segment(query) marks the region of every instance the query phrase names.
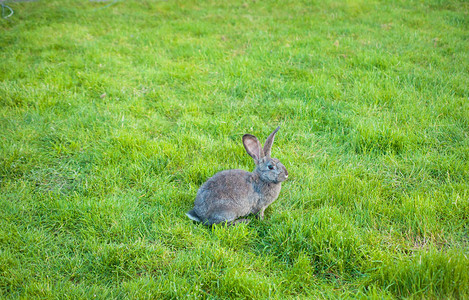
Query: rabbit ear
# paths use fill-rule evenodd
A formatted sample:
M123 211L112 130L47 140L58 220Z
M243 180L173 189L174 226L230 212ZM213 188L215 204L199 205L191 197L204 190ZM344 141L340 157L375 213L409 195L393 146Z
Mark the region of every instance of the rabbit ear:
M265 156L270 157L272 144L273 144L275 135L278 131L280 128L280 126L279 126L270 134L266 141L264 145L263 151L264 151Z
M255 136L249 134L245 134L242 139L243 139L243 143L246 150L249 155L255 160L255 161L257 165L258 160L264 156L264 154L259 141L258 140Z

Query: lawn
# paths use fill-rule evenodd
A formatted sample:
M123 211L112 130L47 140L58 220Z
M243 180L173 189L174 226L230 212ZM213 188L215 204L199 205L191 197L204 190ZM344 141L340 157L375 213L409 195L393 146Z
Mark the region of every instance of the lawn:
M42 0L29 2L5 1L15 14L0 20L0 298L211 298L283 299L288 298L469 298L469 5L468 1L269 1L137 1ZM191 209L199 186L218 171L233 168L253 170L254 163L240 141L244 133L256 135L263 141L277 126L281 126L271 152L290 172L278 199L266 210L265 219L233 227L215 226L211 229L188 219L184 214Z

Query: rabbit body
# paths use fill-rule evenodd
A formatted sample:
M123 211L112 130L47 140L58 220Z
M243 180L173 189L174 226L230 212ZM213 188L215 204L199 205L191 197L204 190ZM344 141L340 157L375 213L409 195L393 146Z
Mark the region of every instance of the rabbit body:
M194 208L186 215L191 219L209 225L226 222L229 224L235 224L241 222L249 222L246 219L236 220L237 218L251 214L256 214L259 218L263 219L264 211L267 206L277 199L281 189L281 182L287 179L288 173L285 167L281 164L279 160L270 157L270 148L272 145L274 136L279 127L269 136L263 149L260 148L260 144L255 136L249 135L243 135L243 143L248 153L253 157L256 164L256 168L252 173L239 169L222 171L209 178L199 189L194 204Z

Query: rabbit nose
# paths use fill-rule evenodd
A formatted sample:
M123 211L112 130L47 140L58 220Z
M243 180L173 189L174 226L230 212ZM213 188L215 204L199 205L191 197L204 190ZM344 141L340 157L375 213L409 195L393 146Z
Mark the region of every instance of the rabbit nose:
M285 176L288 177L288 172L286 168L284 166Z

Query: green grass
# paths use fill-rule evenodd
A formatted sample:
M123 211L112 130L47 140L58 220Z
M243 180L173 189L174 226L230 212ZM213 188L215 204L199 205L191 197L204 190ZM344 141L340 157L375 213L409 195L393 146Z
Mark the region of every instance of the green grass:
M124 1L112 4L84 1L8 2L16 14L0 23L0 298L45 298L257 298L469 298L469 4L465 1ZM243 133L255 134L263 140L278 125L282 126L272 150L291 173L277 201L266 210L266 220L230 228L216 227L211 230L188 219L184 213L191 209L198 187L217 171L234 167L252 171L254 164L240 143Z

